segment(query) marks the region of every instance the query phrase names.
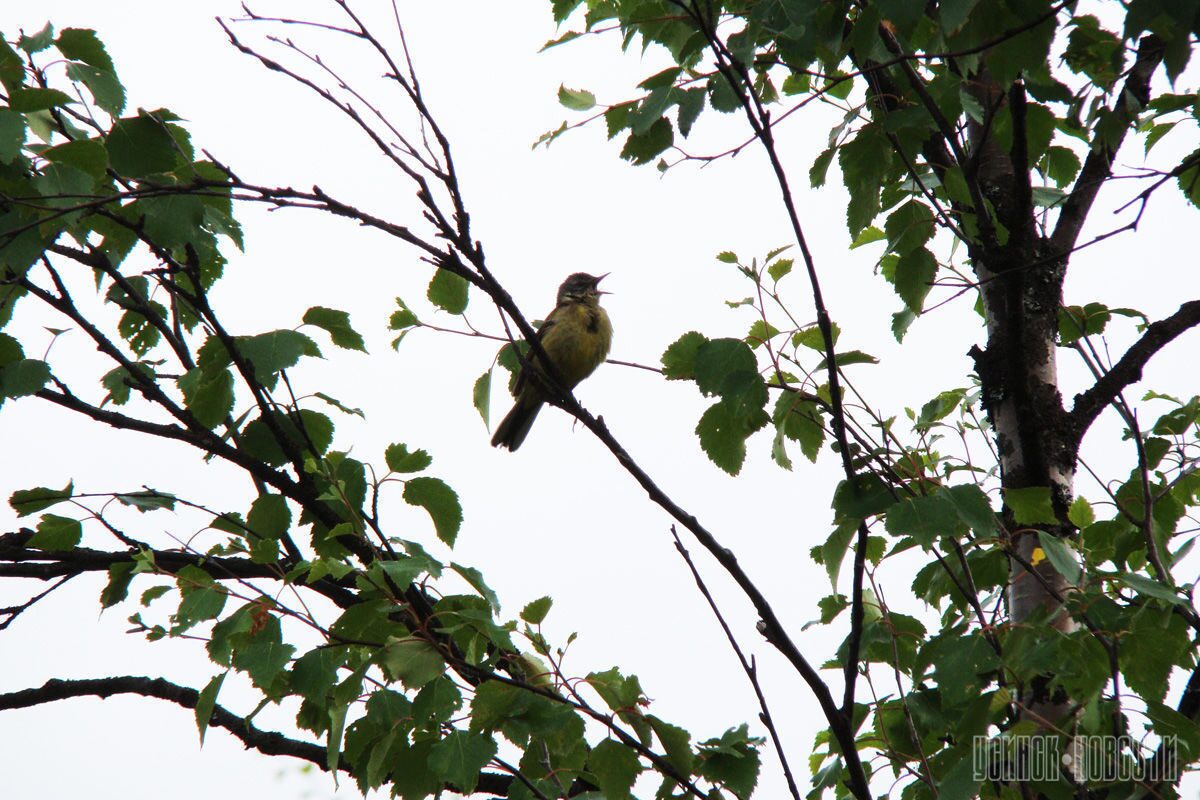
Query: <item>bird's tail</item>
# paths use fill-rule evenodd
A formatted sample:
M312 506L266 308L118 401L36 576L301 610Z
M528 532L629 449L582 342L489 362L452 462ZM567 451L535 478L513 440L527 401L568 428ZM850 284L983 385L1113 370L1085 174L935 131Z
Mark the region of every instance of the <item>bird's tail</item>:
M512 451L518 449L525 439L535 419L543 404L543 400L524 397L520 397L498 427L491 441L493 447L505 447Z

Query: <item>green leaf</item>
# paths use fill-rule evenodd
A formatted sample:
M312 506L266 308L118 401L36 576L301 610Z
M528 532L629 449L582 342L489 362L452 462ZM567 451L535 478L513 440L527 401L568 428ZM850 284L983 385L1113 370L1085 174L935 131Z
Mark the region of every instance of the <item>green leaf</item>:
M22 359L0 367L0 398L16 398L34 395L43 388L50 379L51 375L48 364L44 361L32 359Z
M912 536L927 552L941 536L954 536L962 524L953 504L949 502L945 496L940 494L931 496L920 496L907 498L892 506L887 512L886 525L887 531L895 536Z
M195 708L195 718L198 729L201 746L203 745L205 737L215 706L215 702L227 673L223 672L212 678L199 694Z
M351 327L348 312L317 306L308 309L302 319L303 323L320 327L329 333L334 344L342 348L366 352L365 344L362 336Z
M203 569L188 565L175 574L182 598L178 610L173 616L175 624L170 632L175 636L200 622L217 618L223 609L228 598L226 591Z
M1148 702L1159 702L1164 699L1172 672L1177 665L1191 667L1193 650L1189 640L1187 623L1181 615L1169 608L1145 606L1134 615L1126 635L1122 637L1119 658L1121 671L1129 686Z
M810 188L819 188L823 186L826 180L828 169L836 152L836 148L829 147L818 155L811 166L809 172ZM787 84L785 79L784 87L786 92Z
M77 520L52 514L44 514L38 524L36 533L29 539L28 546L32 548L50 551L61 551L70 550L78 546L82 537L82 524Z
M114 72L80 63L72 63L67 66L66 74L69 79L81 83L89 90L97 106L115 118L124 111L126 103L125 89Z
M59 503L70 499L73 495L74 488L72 480L62 490L56 490L45 487L39 487L13 492L9 499L9 504L17 514L19 518L43 510Z
M674 139L674 132L670 121L663 116L649 126L644 133L639 134L631 133L627 139L619 155L635 165L643 165L649 163L660 154L672 146Z
M470 794L474 792L482 769L486 766L497 753L496 741L487 733L456 730L448 734L430 749L429 766L436 775L465 794Z
M345 721L349 708L349 704L340 702L331 706L328 710L329 719L326 748L326 766L329 771L336 776L338 771Z
M305 334L289 329L282 329L252 336L239 336L234 338L244 358L252 364L256 380L269 389L274 389L277 383L277 377L280 372L297 364L303 356L321 357L321 351L314 341Z
M595 778L605 800L627 800L632 797L631 790L641 768L637 754L630 748L611 739L606 739L598 744L592 751L588 759L588 769Z
M438 538L447 544L453 546L463 520L462 509L457 495L449 486L439 479L431 477L417 477L408 480L405 485L403 497L411 505L423 507L430 515L434 523Z
M560 85L558 92L558 99L561 105L569 109L577 111L586 111L592 108L596 105L596 99L594 94L590 91L569 89L564 85Z
M869 473L854 475L853 480L842 480L834 490L832 506L837 520L862 520L888 510L896 501L886 483L878 477Z
M0 38L0 82L9 92L14 91L22 86L25 78L25 73L23 65L23 60L9 45L2 35Z
M12 162L20 155L26 136L26 125L25 118L22 114L14 112L7 108L0 108L0 164L7 164Z
M1168 602L1180 606L1186 602L1170 587L1154 579L1135 573L1125 573L1115 576L1116 580L1143 595Z
M39 52L49 47L54 40L54 29L51 23L47 22L45 26L37 33L30 35L22 35L18 40L18 46L27 53L31 54Z
M860 232L851 245L850 249L856 249L862 246L887 239L886 234L878 228L874 226L869 226Z
M133 507L143 513L148 511L164 509L169 510L174 510L177 499L174 495L150 489L145 491L117 494L113 496L123 505Z
M114 71L115 67L103 44L97 36L94 30L74 28L63 29L55 43L61 53L67 58L83 62L100 69Z
M490 398L490 388L492 373L490 369L485 372L475 381L472 392L472 403L484 422L485 426L489 426Z
M500 609L500 603L497 595L487 584L481 571L475 568L455 563L450 563L449 568L463 577L472 588L495 610Z
M1084 497L1080 496L1075 498L1068 510L1068 518L1070 522L1078 528L1082 529L1095 523L1095 515L1090 503Z
M379 662L392 680L399 680L410 689L420 688L442 675L446 667L443 657L433 645L424 640L410 637L406 638L390 637L385 647L379 650Z
M758 376L757 364L751 348L741 339L723 338L700 343L696 351L695 363L696 383L703 394L725 396L736 391L736 386L751 375Z
M880 125L872 123L862 127L856 136L845 143L838 152L839 163L842 169L845 185L850 194L850 202L847 208L847 223L851 235L856 236L873 221L880 208L879 193L885 176L890 169L893 152L891 144Z
M406 330L420 324L419 320L415 314L407 306L401 298L395 298L398 309L391 314L389 321L389 330ZM399 343L399 339L397 339L394 345Z
M410 452L405 444L395 443L388 446L385 452L385 461L390 471L400 473L409 473L422 471L431 465L432 458L427 451L420 449Z
M704 108L707 98L707 92L702 88L698 87L690 90L676 91L676 96L678 100L678 115L677 119L679 132L686 138L690 133L696 120Z
M737 728L728 730L719 738L701 742L697 773L711 781L721 783L740 798L748 798L756 787L760 764L760 756L755 746L762 741L749 736L747 726L743 724Z
M42 154L48 161L64 164L76 168L90 176L95 180L103 180L108 164L108 156L104 146L97 140L79 140L65 143L45 150Z
M823 334L819 326L813 325L796 332L792 337L792 345L796 347L803 346L822 354L825 354L825 342ZM835 347L840 336L840 328L836 323L831 323L832 342Z
M800 443L803 454L811 462L815 462L826 435L817 404L799 393L785 391L780 394L772 414L772 419L781 433L789 439Z
M292 518L291 512L284 497L278 494L262 494L254 500L247 517L246 524L252 534L250 538L252 560L261 563L272 563L278 559L277 542L290 530Z
M285 670L295 651L294 647L269 638L258 638L247 645L236 650L233 657L233 665L248 674L256 687L269 692L276 679Z
M126 177L139 178L154 174L169 172L182 160L182 155L176 142L164 121L143 111L139 116L121 119L113 126L105 141L109 156L109 161L115 171Z
M299 452L321 454L325 453L331 443L334 427L332 422L327 416L308 409L301 409L297 415L286 416L277 412L272 412L272 418L288 442ZM238 449L273 466L281 466L289 460L262 416L250 421L243 430ZM297 418L303 426L303 434L297 426Z
M1055 569L1066 579L1069 584L1077 585L1082 575L1082 570L1075 552L1062 538L1046 531L1038 531L1039 542L1042 550Z
M1041 168L1047 176L1060 188L1064 188L1074 180L1081 167L1081 162L1078 156L1070 149L1062 146L1050 146L1041 160Z
M47 88L23 88L12 91L9 97L9 107L12 111L26 113L40 111L66 105L75 102L71 96L59 90Z
M923 249L926 243L932 238L934 231L934 220L933 213L927 205L916 200L910 200L899 207L888 216L885 225L885 231L890 251L903 255L918 249Z
M705 335L692 331L686 333L667 348L662 357L663 368L665 377L670 380L695 379L695 365L697 350L704 344L709 341Z
M108 570L109 580L101 594L100 599L102 609L106 609L126 599L129 587L135 573L137 565L132 561L113 563Z
M664 721L653 715L647 715L647 719L662 745L667 757L668 762L681 774L688 775L692 774L695 757L690 744L691 735L687 730Z
M232 411L234 402L234 379L228 368L212 371L197 367L189 371L178 378L178 385L184 397L185 406L201 424L211 429L222 423ZM114 401L118 398L114 390Z
M1016 489L1010 488L1004 490L1004 498L1006 506L1011 510L1017 523L1022 525L1055 524L1059 521L1053 509L1049 487L1027 487Z
M895 276L895 284L896 292L914 314L922 312L924 299L930 291L938 269L937 261L928 249L921 247L904 253L896 263Z
M991 536L997 528L996 516L986 495L979 487L973 484L965 484L941 489L938 494L945 497L954 507L960 519L980 536Z
M459 315L464 312L468 304L468 289L469 285L466 279L443 268L439 268L435 273L428 287L427 294L428 299L435 305L452 314Z
M527 604L520 613L520 618L532 625L539 625L544 620L550 609L553 602L552 598L544 596Z
M794 264L794 259L780 259L770 264L767 269L768 274L772 279L776 283L791 271Z
M741 415L732 404L722 400L709 408L702 416L695 430L699 438L701 446L712 462L731 475L738 475L745 460L746 452L745 440L769 420L768 415L760 409L760 417Z

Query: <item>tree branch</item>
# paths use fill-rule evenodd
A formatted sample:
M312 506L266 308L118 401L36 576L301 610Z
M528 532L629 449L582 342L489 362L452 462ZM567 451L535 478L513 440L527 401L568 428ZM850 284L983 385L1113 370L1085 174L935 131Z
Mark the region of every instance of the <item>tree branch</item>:
M1125 120L1118 134L1109 142L1097 142L1087 157L1071 193L1065 201L1051 239L1051 251L1064 254L1072 250L1101 186L1111 177L1113 164L1117 151L1137 117L1137 112L1148 102L1150 79L1165 55L1163 42L1155 34L1142 37L1135 62L1130 71L1123 90L1110 113L1123 116ZM1130 96L1137 102L1138 108L1128 109Z
M1073 435L1077 444L1103 409L1118 396L1122 390L1141 379L1143 368L1156 353L1181 334L1200 323L1200 299L1186 302L1171 316L1150 324L1140 339L1130 347L1117 363L1089 389L1077 395L1069 417Z
M161 699L192 710L196 707L200 694L197 690L172 683L163 679L134 676L115 676L107 678L74 680L51 679L40 687L0 694L0 711L27 708L61 700L92 696L104 699L118 694L130 694ZM304 760L328 771L326 750L324 746L289 738L278 732L262 730L247 722L243 716L234 713L219 705L215 704L208 725L225 729L250 749L272 756L284 755ZM476 792L507 796L512 777L493 773L481 772Z

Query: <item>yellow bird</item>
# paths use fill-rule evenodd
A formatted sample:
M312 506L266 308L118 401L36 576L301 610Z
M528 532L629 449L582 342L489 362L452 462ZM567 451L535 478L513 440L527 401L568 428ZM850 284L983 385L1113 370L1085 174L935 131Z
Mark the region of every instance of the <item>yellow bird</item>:
M566 389L572 390L605 360L610 348L613 333L608 314L599 304L599 296L606 293L596 287L606 275L594 276L584 273L574 273L559 287L556 306L537 332L537 338ZM516 450L525 439L538 413L548 397L546 371L537 355L531 350L514 386L516 401L512 409L499 425L491 442L493 446Z

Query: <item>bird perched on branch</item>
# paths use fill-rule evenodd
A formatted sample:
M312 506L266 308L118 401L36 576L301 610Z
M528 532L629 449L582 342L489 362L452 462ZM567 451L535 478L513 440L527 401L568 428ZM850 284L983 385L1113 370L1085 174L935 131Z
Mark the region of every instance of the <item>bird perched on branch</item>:
M575 273L568 277L559 288L555 307L537 332L537 338L564 389L571 390L594 371L605 359L609 351L612 338L612 327L607 313L599 304L599 296L606 293L596 287L606 275L594 276L584 273ZM499 425L491 442L493 446L516 450L525 439L540 409L552 393L544 363L531 349L518 377L514 392L516 401L512 409Z

